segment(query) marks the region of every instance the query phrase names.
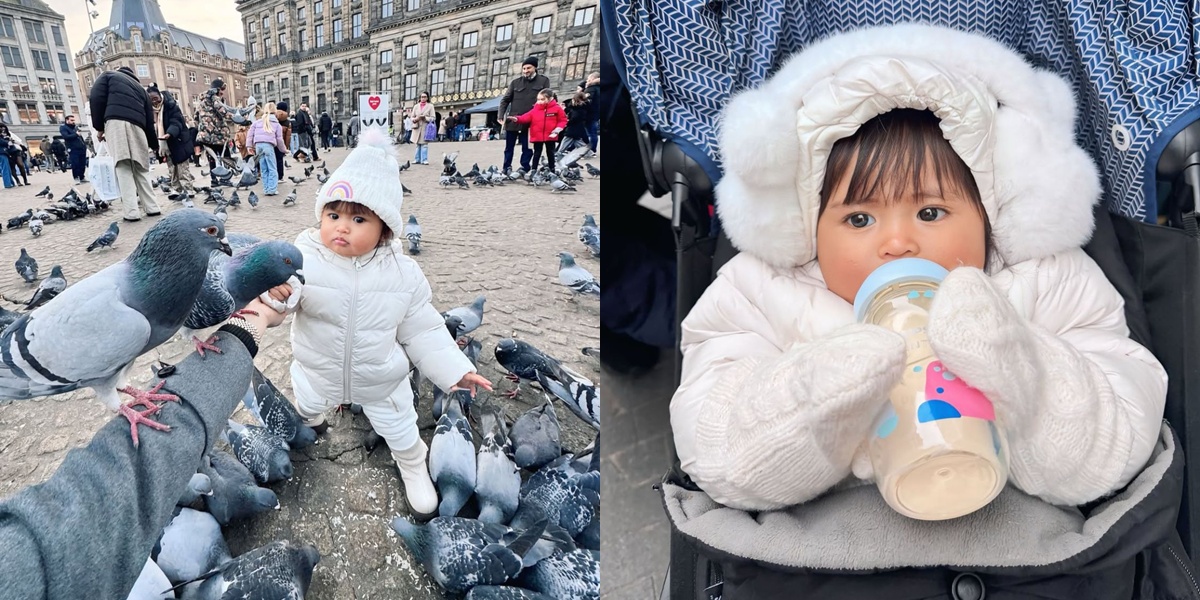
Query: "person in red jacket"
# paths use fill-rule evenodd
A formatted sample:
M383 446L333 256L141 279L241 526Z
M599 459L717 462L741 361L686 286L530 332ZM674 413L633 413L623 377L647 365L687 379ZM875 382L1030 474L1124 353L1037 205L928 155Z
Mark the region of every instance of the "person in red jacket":
M555 170L554 157L559 134L567 125L568 119L563 108L554 99L554 92L547 87L539 92L535 105L531 110L520 116L508 117L509 121L530 125L529 138L534 147L534 155L531 163L534 169L539 168L542 153L545 148L550 169Z

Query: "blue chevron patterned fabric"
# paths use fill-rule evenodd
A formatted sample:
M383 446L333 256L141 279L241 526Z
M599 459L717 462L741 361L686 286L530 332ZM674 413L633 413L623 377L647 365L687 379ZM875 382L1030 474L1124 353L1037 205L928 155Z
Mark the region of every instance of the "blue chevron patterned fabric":
M719 112L734 92L763 83L784 60L813 41L853 28L908 22L927 22L988 35L1025 55L1035 65L1057 71L1069 79L1078 97L1078 139L1099 163L1110 211L1153 222L1157 212L1153 169L1162 147L1179 128L1200 116L1200 90L1197 60L1200 32L1192 25L1200 21L1200 1L1170 2L1134 0L1118 3L1089 1L997 0L986 3L968 0L614 0L615 28L632 98L643 122L677 143L708 168L711 178L719 178L720 157L716 139Z

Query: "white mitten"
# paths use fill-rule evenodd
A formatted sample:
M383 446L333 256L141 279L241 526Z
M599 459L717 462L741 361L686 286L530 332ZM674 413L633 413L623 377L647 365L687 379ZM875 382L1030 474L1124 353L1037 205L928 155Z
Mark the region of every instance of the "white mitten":
M775 359L745 359L730 367L709 395L697 424L698 454L693 475L709 494L730 506L748 510L765 510L803 503L828 489L849 475L851 460L902 373L906 355L904 339L898 334L873 325L852 324L818 341L797 344Z
M1080 504L1104 494L1115 482L1110 457L1128 454L1129 436L1114 429L1119 421L1113 392L1102 369L1071 345L1020 317L1003 292L979 269L960 266L944 279L931 307L927 334L934 352L950 371L984 394L993 403L999 425L1006 432L1010 445L1010 475L1016 486L1055 504Z
M289 278L287 282L291 287L292 291L288 298L283 302L278 301L271 297L269 293L265 292L260 295L259 299L278 312L285 313L289 313L293 311L298 304L301 294L302 285L298 278L294 275Z

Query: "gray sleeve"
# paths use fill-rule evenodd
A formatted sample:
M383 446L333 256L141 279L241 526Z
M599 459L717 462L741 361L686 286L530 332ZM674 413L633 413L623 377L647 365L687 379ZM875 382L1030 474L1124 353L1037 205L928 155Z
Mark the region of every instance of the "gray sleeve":
M216 333L222 354L189 355L166 380L163 391L180 395L181 402L167 402L155 418L173 429L164 433L145 427L139 427L140 448L133 448L127 420L117 416L100 429L86 447L72 450L54 475L44 483L29 487L0 503L0 547L5 558L0 563L0 598L126 598L159 535L171 519L174 506L205 453L211 448L250 383L252 358L245 346L228 332Z

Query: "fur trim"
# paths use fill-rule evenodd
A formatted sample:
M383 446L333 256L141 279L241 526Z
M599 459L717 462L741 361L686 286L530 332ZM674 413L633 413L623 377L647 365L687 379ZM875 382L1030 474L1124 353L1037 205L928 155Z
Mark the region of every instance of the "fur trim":
M357 145L323 185L316 198L315 213L319 223L322 216L322 208L331 201L344 200L368 206L398 237L403 230L405 220L402 216L403 194L399 179L398 150L386 131L378 127L369 127L360 132Z
M945 136L975 175L993 231L999 267L1083 246L1093 230L1092 208L1102 192L1094 162L1074 141L1075 102L1069 85L1055 74L1034 69L1018 54L982 35L922 24L906 24L860 30L834 36L814 44L786 62L776 75L759 87L736 95L725 108L719 135L726 173L716 189L718 214L733 245L775 266L789 269L814 260L819 194L830 149L837 140L850 136L867 120L895 108L929 109L938 115Z

